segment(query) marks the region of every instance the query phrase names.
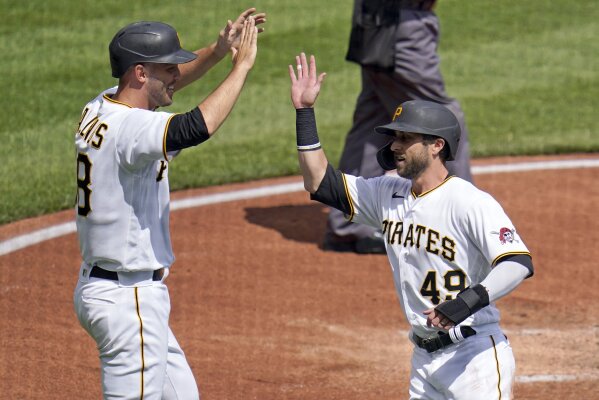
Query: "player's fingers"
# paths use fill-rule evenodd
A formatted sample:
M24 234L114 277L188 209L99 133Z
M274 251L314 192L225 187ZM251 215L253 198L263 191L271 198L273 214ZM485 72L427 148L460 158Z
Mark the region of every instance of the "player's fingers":
M252 14L257 10L254 8L249 8L240 14L240 15L236 21L236 23L242 23Z
M300 55L301 66L304 74L305 76L309 76L308 64L307 60L306 55L303 51Z
M252 43L254 44L258 43L257 42L259 30L257 27L254 27L254 32L252 38Z
M298 79L301 79L303 77L303 73L301 64L300 57L298 56L296 56L296 61L297 75Z
M246 44L248 40L249 30L249 21L245 21L243 25L243 28L241 36L241 40L242 44Z
M258 24L261 24L265 22L266 22L266 13L258 13L253 15L253 16L256 20L257 25Z
M325 77L326 77L326 73L324 72L320 74L318 78L318 82L317 80L318 85L319 85L323 82Z
M255 20L253 24L252 22L251 33L251 45L253 49L255 49L257 45L258 32L258 28L256 28L255 24Z
M317 79L316 68L316 63L314 55L312 55L310 56L309 67L309 71L310 77L311 77L315 80Z
M296 84L297 83L297 79L294 68L292 65L288 65L288 70L290 78L292 85Z

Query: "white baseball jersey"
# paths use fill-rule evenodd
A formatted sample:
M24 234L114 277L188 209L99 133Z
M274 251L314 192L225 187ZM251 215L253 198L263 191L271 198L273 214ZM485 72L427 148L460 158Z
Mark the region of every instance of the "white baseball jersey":
M80 247L84 262L89 265L97 265L105 269L116 271L130 271L153 270L170 266L174 260L169 233L169 188L167 170L167 163L176 153L166 154L165 137L169 122L174 114L133 108L125 104L112 100L109 96L116 92L116 87L103 92L85 106L75 138L77 154L77 179L78 187L76 220Z
M392 271L397 295L407 319L416 335L425 337L438 330L427 327L423 311L453 298L464 288L482 282L500 257L512 254L530 254L500 204L488 194L478 189L470 183L457 177L450 177L437 187L418 196L413 193L410 180L389 176L366 179L349 175L344 175L352 212L348 217L353 221L382 229L385 236L386 248ZM480 333L496 331L500 313L493 303L468 318L461 325L472 325Z

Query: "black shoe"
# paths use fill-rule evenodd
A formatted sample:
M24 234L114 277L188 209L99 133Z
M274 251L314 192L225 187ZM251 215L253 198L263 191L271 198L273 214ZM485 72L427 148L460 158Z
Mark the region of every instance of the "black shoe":
M323 243L323 250L327 251L344 252L352 252L360 254L386 254L386 251L384 242L384 238L381 232L376 231L372 235L351 241L334 239L327 235Z
M382 233L376 230L372 235L366 237L360 238L355 242L355 252L361 254L386 254L386 250L385 246L384 237Z
M327 251L342 252L356 252L355 241L347 241L333 240L326 237L324 241L322 246L323 250Z

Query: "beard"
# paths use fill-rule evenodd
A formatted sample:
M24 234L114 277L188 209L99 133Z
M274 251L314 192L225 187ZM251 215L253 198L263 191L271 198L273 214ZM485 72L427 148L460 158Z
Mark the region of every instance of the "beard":
M397 167L397 173L402 177L408 179L413 179L417 178L427 169L430 164L430 160L426 151L426 147L420 152L405 158L402 165Z
M149 88L149 95L153 104L156 106L154 108L170 106L173 102L173 93L169 92L167 84L160 80L151 76L150 75L151 84Z

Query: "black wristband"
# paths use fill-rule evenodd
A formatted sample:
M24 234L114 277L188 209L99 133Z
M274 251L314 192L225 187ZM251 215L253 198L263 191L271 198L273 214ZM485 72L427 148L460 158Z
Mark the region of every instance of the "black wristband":
M321 145L318 136L314 111L314 108L300 108L296 110L296 133L297 147L298 151L310 151L320 149Z
M435 308L456 325L460 323L473 314L489 304L489 300L488 293L485 287L479 284L477 284L460 292L455 299L449 301L445 301Z

